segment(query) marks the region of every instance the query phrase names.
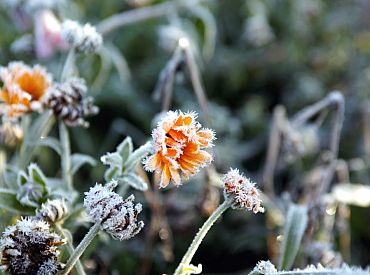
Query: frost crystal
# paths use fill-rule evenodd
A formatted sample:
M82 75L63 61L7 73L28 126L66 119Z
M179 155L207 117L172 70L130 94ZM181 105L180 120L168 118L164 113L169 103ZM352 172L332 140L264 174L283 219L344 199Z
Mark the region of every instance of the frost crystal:
M222 177L222 181L224 184L224 193L225 199L232 198L233 202L233 208L242 209L253 210L253 213L264 212L264 208L261 205L261 201L259 191L255 186L255 184L240 174L238 169L230 169L230 171Z
M3 233L0 242L1 268L8 271L12 274L55 274L62 268L62 264L58 262L57 256L59 255L58 246L62 245L66 242L58 235L49 231L49 224L40 220L32 218L22 218L15 223L15 225L7 227Z
M111 181L104 186L100 184L96 184L94 187L90 188L89 192L85 192L84 206L86 211L93 221L101 223L101 229L109 233L114 239L123 240L130 239L140 232L144 225L143 221L137 221L137 216L142 210L142 206L139 202L136 206L133 202L135 198L133 194L125 200L112 190L117 186L117 181Z
M254 273L261 274L265 274L276 273L277 271L276 267L269 261L259 261L255 267L253 271Z
M66 20L62 25L61 34L64 40L79 51L83 53L88 54L94 53L98 51L102 45L103 41L101 34L98 33L95 28L89 24L86 24L82 27L78 22L70 20Z

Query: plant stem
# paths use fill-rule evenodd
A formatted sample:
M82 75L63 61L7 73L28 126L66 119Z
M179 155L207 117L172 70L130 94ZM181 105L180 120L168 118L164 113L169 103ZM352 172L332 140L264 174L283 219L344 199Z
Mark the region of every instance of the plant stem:
M71 170L71 158L70 141L69 137L68 130L63 121L59 121L59 135L62 151L61 161L62 171L62 176L63 180L67 186L69 191L73 191L72 179Z
M67 239L67 242L66 247L69 254L70 257L74 252L74 248L72 244L72 237L69 233L70 236L67 237L64 230L60 224L58 223L54 223L55 228L58 234L60 234L63 238ZM79 275L86 275L86 274L82 265L79 259L78 259L76 263L76 270Z
M64 82L69 76L73 75L73 73L75 65L75 49L73 48L72 47L69 51L63 67L61 75L61 81Z
M61 273L61 275L67 275L72 269L81 256L88 246L98 233L100 229L100 223L95 223L90 229L88 233L86 234L84 238L74 251L74 252L70 257L64 269Z
M195 7L193 6L202 0L187 0L173 1L169 1L151 6L135 9L112 15L112 16L105 19L97 26L97 30L103 35L105 35L110 32L120 27L127 25L132 24L150 19L162 17L162 16L173 13L175 11L179 11L183 9Z
M47 135L51 128L54 122L54 115L50 112L45 112L32 124L28 130L25 138L21 146L19 154L18 165L19 169L23 170L27 167L31 160L35 151L38 147L37 144L40 138Z
M190 264L193 257L200 245L202 241L212 226L221 215L231 206L232 202L232 200L228 199L226 199L212 214L203 225L198 232L192 242L184 256L181 261L174 274L175 275L180 275L183 268L189 265Z

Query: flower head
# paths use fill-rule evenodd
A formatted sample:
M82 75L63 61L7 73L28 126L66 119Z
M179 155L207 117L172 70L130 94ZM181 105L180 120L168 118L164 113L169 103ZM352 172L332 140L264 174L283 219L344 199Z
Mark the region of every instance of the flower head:
M52 84L52 78L46 71L44 68L38 65L31 67L21 62L10 62L7 67L0 67L0 79L3 83L3 86L0 91L0 114L12 118L20 116L26 112L33 111L40 111L42 107L41 100L46 91Z
M7 227L0 240L1 264L1 268L7 270L12 274L55 274L62 268L62 264L58 262L57 258L59 254L58 246L62 245L66 242L58 235L49 231L49 224L40 220L32 218L22 218L15 223L15 225Z
M103 41L101 34L97 32L95 27L91 26L90 24L86 24L82 26L76 21L66 20L62 25L61 33L64 40L71 46L75 48L80 52L87 54L95 53L99 50L102 45Z
M230 171L222 177L222 181L224 184L224 195L226 200L230 198L234 201L232 207L238 209L242 209L253 210L253 213L264 212L264 208L261 205L261 201L259 191L255 186L255 184L241 174L240 174L238 169L230 169Z
M37 217L39 217L49 222L53 222L54 223L63 219L68 213L68 209L66 204L64 200L58 199L54 199L56 200L49 200L45 203L43 203L37 213Z
M124 199L112 190L117 186L117 181L111 181L104 186L100 184L96 184L95 186L90 188L89 192L85 192L84 206L86 211L93 221L100 223L101 229L107 232L115 239L122 240L130 239L140 232L144 225L143 221L137 221L137 216L142 210L142 205L139 203L134 206L134 195L129 196L125 201Z
M67 125L72 126L79 126L88 127L88 122L84 120L88 116L94 115L98 113L99 109L93 105L93 98L86 96L87 88L83 79L74 77L69 79L65 83L56 84L51 88L50 88L45 96L44 101L49 108L53 110L54 115L62 119Z
M198 172L199 168L208 165L213 159L212 155L203 149L213 146L213 141L215 138L215 134L213 130L201 128L201 124L196 121L196 114L192 112L188 113L184 113L180 111L169 111L165 117L159 122L157 128L153 130L152 134L155 151L153 155L144 160L144 166L147 171L155 171L161 174L160 187L166 187L171 180L177 186L181 184L181 178L180 173L186 179Z

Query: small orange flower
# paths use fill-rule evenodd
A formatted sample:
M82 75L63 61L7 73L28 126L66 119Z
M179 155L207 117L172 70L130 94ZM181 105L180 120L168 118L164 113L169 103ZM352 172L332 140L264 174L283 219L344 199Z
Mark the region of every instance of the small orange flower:
M192 112L188 113L184 113L180 111L169 111L165 117L159 122L157 128L153 130L152 135L154 142L155 154L144 160L145 169L152 172L155 171L161 174L160 187L166 187L171 180L177 186L181 184L181 178L180 173L186 179L198 172L199 168L208 165L213 159L212 155L203 149L213 146L212 142L215 138L215 134L213 130L201 128L201 124L196 121L196 113Z
M42 105L41 100L47 89L51 86L52 80L50 75L46 72L44 68L38 65L33 66L32 68L22 62L10 62L7 67L0 67L0 78L3 83L3 86L0 91L0 101L4 102L0 104L0 114L10 117L19 117L24 113L32 110L36 111L40 110Z

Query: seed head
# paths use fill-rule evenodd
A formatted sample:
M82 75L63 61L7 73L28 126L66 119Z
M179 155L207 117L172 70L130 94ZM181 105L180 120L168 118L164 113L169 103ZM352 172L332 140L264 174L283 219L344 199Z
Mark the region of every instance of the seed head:
M90 188L89 192L85 192L84 206L86 211L93 221L101 223L101 229L110 234L114 239L123 240L130 239L140 232L144 225L143 221L137 221L137 216L142 210L142 205L139 203L135 205L134 202L135 197L132 195L125 200L112 190L117 186L117 181L111 181L104 186L100 184L96 184L95 186Z
M66 242L58 235L49 231L49 224L40 220L32 218L22 218L15 223L15 225L10 226L5 229L0 240L1 268L10 272L10 274L37 274L42 275L51 274L55 274L62 269L62 264L58 262L57 258L59 254L58 246L62 245Z
M161 175L160 187L166 187L171 180L177 186L181 184L181 178L180 173L186 179L198 172L199 168L207 166L213 159L212 155L203 149L208 148L213 146L213 141L215 138L214 130L201 128L201 124L196 121L197 114L193 112L185 113L178 111L169 111L152 132L153 142L155 153L144 160L144 168L148 171L155 171Z
M76 21L66 20L62 25L61 35L66 42L72 47L76 48L77 51L87 54L95 53L101 48L103 41L101 34L99 34L93 26L89 24L82 26Z
M93 98L89 96L86 96L87 88L83 79L74 77L69 79L65 82L56 84L53 87L49 89L44 99L45 105L49 107L53 112L55 116L61 119L69 126L79 126L88 127L89 125L85 118L89 116L97 114L99 111L98 107L93 105Z
M264 208L261 205L261 201L259 191L255 186L255 184L241 174L240 174L238 169L230 169L230 171L222 177L222 181L224 184L224 195L225 199L231 198L233 201L233 208L238 209L242 209L253 210L253 213L264 212Z

